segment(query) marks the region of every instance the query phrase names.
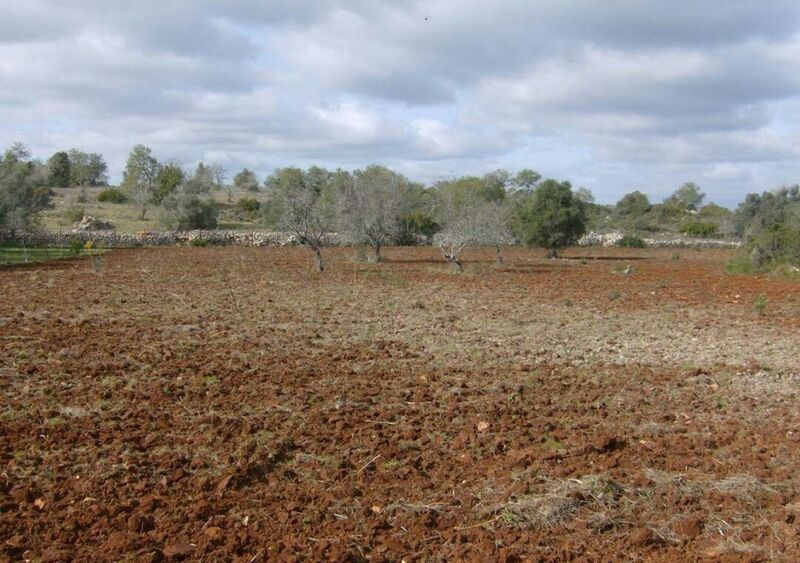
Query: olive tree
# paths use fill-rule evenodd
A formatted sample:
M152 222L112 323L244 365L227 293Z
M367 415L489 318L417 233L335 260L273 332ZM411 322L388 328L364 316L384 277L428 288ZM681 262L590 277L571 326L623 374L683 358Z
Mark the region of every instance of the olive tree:
M183 186L186 179L186 174L180 164L174 161L169 161L159 167L156 177L156 185L152 196L152 200L156 205L160 205L167 198Z
M351 174L340 172L337 177L339 232L350 243L371 245L374 249L374 261L381 261L381 248L392 241L397 235L400 225L400 217L404 214L407 192L410 184L407 178L385 167L374 165Z
M701 191L700 187L693 182L687 182L680 187L670 196L663 203L688 211L697 211L705 197L705 193Z
M233 179L233 185L237 190L255 192L259 191L259 182L255 172L245 168L235 175Z
M71 176L71 165L68 153L61 151L52 155L47 164L48 170L48 184L52 187L57 187L62 188L69 187Z
M196 194L205 194L211 191L215 184L214 174L210 166L205 165L203 162L199 162L194 172L187 176L184 182L184 189L187 193Z
M537 186L521 203L516 210L515 222L519 237L525 245L543 247L548 250L548 257L557 258L560 249L575 244L580 237L585 234L587 221L584 203L572 192L570 183L548 179Z
M136 144L129 155L123 175L123 186L130 194L132 199L140 209L140 220L144 220L154 195L157 184L157 178L160 168L158 161L153 157L151 148Z
M107 165L102 155L98 153L87 153L78 149L71 149L68 154L70 169L70 180L71 184L83 188L90 186L104 185L107 181Z
M5 151L0 161L0 229L6 230L27 229L35 224L36 213L50 206L51 189L46 186L47 174L45 168L36 162L30 160L30 154L24 146L18 143Z
M332 184L333 175L323 168L313 167L306 171L293 167L276 170L267 180L269 196L278 208L279 218L278 222L281 229L292 234L298 243L309 248L313 253L317 270L321 272L325 269L321 251L334 223L335 214Z

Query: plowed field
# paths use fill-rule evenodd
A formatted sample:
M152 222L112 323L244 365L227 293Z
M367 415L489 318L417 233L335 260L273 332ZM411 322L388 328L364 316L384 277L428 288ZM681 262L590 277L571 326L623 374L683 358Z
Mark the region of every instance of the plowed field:
M299 248L178 248L110 252L99 259L0 270L0 560L83 561L123 560L360 561L499 560L800 560L800 409L800 296L798 283L725 274L724 263L731 255L724 251L580 249L557 261L523 249L508 250L504 266L495 266L492 251L468 251L463 274L450 273L434 248L386 249L387 264L356 264L351 249L326 250L329 268L321 275L312 271L310 254Z

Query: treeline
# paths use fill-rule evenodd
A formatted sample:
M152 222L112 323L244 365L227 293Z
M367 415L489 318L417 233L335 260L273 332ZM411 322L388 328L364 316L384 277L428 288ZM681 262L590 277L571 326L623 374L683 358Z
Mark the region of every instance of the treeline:
M514 174L500 169L484 175L445 179L425 186L385 167L374 165L361 170L328 170L319 167L278 169L261 182L254 172L245 168L229 178L227 170L218 163L200 163L191 172L172 159L161 163L147 146L136 145L129 154L120 188L108 187L97 196L102 202L135 204L142 220L154 209L162 226L169 229L198 229L218 227L220 209L211 192L224 191L231 207L236 193L248 192L253 195L239 198L234 208L265 226L293 233L298 241L312 250L320 268L324 267L321 251L328 233L336 232L352 245L372 247L372 260L380 260L382 246L433 243L441 248L443 256L459 269L462 250L473 245L494 246L500 262L503 246L516 242L547 248L552 256L590 230L605 231L617 230L626 233L626 244L635 244L639 236L649 232L670 233L701 237L738 237L748 242L748 262L755 270L800 260L800 189L796 186L747 196L735 211L705 201L705 195L697 184L685 183L661 203L652 203L642 191L629 192L613 205L596 204L590 191L553 179L543 179L535 170L525 169ZM36 214L49 205L50 187L81 187L79 198L86 198L85 187L107 185L107 167L102 155L75 150L57 152L44 162L36 160L19 143L6 150L0 165L0 228L22 229L34 226Z

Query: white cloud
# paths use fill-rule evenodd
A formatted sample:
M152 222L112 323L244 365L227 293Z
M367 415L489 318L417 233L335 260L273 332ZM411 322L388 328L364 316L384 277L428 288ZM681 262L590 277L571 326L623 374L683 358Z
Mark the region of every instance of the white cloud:
M746 192L797 181L800 111L800 5L794 0L718 0L713 2L642 0L501 0L468 4L454 0L278 0L257 3L244 0L142 0L136 3L102 0L0 0L0 145L22 139L42 157L74 145L105 153L116 177L132 144L150 143L161 158L175 157L191 165L200 158L218 158L232 169L244 165L265 173L277 165L318 163L332 167L387 163L421 180L500 167L533 167L593 189L601 200L612 201L631 189L651 189L656 196L689 179L697 179L711 196L732 203Z

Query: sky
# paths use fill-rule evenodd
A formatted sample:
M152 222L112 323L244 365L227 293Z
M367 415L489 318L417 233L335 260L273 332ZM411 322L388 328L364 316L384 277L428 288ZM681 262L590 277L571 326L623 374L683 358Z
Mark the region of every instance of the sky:
M591 190L599 202L614 202L630 191L641 190L658 202L686 181L694 181L717 203L733 207L748 193L800 182L800 3L796 0L401 0L136 0L0 0L0 147L21 140L40 158L74 147L105 154L112 181L118 181L132 145L148 144L160 160L174 159L192 168L199 160L219 162L232 174L246 166L263 177L277 167L318 165L354 169L382 163L422 183L502 168L515 171L525 167Z

